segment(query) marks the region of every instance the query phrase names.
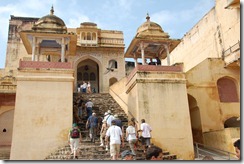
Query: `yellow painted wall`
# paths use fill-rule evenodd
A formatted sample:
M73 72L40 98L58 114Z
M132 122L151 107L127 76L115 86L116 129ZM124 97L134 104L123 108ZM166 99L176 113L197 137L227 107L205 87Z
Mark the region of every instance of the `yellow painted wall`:
M202 19L187 32L182 39L181 43L171 52L170 56L170 60L172 64L179 63L184 63L184 71L186 72L193 68L207 58L222 58L222 52L240 41L240 9L225 9L228 3L228 0L215 0L216 4L214 8L212 8L209 12L204 15ZM227 58L235 59L236 52ZM167 58L162 61L162 65L167 65ZM229 62L231 59L228 59ZM237 54L238 56L240 52Z
M150 124L152 128L152 143L156 144L166 150L170 151L170 153L177 154L177 157L182 159L189 160L194 159L193 143L191 129L190 117L187 96L185 76L183 73L155 72L137 72L130 81L126 84L126 90L122 92L126 92L128 96L126 96L121 92L125 87L117 88L118 84L114 84L116 85L111 87L115 93L111 95L119 95L123 99L128 99L128 109L139 122L140 126L140 120L144 118L146 122ZM123 85L122 81L120 85Z
M209 146L214 147L218 149L230 152L235 154L235 150L233 144L236 140L240 138L240 128L225 128L225 129L212 132L207 132L203 134L204 138L204 143Z
M235 80L238 93L240 93L240 70L236 69L224 68L224 61L221 59L207 59L186 73L187 82L187 92L196 99L197 105L200 111L202 131L205 132L217 130L220 130L224 128L224 121L233 116L240 117L240 102L222 103L219 99L219 95L217 86L217 82L219 78L226 77L230 77ZM199 120L195 120L192 124L194 126L199 124Z
M16 105L15 109L13 131L11 152L10 159L13 160L43 160L48 155L60 146L67 144L68 130L72 127L73 95L73 71L46 71L24 70L19 72L17 78Z

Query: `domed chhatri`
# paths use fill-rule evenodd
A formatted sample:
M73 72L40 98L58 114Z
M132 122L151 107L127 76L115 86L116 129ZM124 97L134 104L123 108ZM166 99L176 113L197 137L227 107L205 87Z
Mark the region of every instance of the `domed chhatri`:
M67 28L63 20L60 18L54 15L54 11L53 6L52 6L49 14L41 18L33 25L32 30L34 30L36 32L53 33L57 33L62 34L67 33Z
M169 35L163 31L162 27L158 24L154 22L150 21L150 17L148 13L147 14L146 19L148 20L142 24L137 30L137 35L138 37L148 35L160 35L160 36L165 38L169 38Z

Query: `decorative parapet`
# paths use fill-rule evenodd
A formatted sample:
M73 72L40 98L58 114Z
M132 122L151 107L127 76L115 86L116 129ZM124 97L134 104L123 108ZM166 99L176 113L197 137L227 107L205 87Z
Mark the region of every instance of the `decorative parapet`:
M127 78L127 85L130 81L133 78L137 72L183 72L183 70L182 66L163 66L147 65L138 65L138 66L134 68Z
M68 62L50 62L34 61L24 61L20 60L19 65L19 69L31 68L34 69L72 69L72 63Z
M1 78L0 81L0 93L15 93L16 91L16 78L11 76L5 76Z

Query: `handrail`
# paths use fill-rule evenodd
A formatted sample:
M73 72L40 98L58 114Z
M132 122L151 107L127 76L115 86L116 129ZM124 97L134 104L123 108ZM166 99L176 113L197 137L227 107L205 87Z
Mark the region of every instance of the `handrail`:
M231 155L235 155L234 153L223 150L218 149L213 147L208 146L200 143L194 142L194 145L196 145L197 158L199 158L199 155L203 155L199 152L201 151L211 155L221 157L219 158L227 159L223 157L224 156L218 155L221 154L227 155L228 156L227 160L230 160ZM203 147L219 153L218 154L210 151L209 151L205 149L199 148L199 146L202 146Z
M240 50L240 42L238 39L238 42L231 46L227 49L222 52L222 57L224 58L228 56L233 52L238 51L236 50Z

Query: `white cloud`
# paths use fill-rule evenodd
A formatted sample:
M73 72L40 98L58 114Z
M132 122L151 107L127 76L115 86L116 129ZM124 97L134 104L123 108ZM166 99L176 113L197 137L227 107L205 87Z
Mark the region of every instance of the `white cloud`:
M71 28L75 28L80 26L80 23L85 22L90 22L90 20L87 16L83 15L81 16L76 17L78 18L72 18L68 19L68 23L67 21L66 26Z

